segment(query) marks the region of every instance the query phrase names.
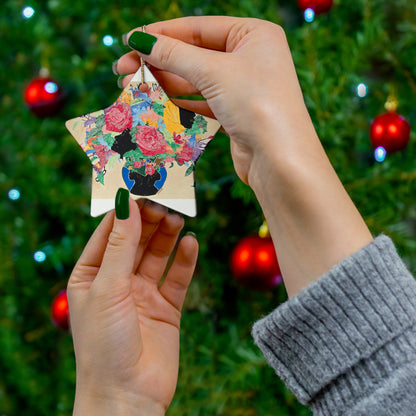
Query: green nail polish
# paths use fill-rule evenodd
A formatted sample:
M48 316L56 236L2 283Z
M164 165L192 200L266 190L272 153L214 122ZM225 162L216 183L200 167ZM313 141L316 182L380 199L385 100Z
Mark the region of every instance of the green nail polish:
M119 188L116 195L115 202L115 209L116 217L119 219L123 220L129 218L129 191L123 188Z
M130 47L146 55L150 54L157 39L156 37L147 33L139 31L135 31L129 36L128 43Z

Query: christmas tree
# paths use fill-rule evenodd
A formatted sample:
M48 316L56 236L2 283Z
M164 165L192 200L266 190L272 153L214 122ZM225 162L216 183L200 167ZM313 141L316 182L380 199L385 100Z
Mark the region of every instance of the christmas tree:
M384 105L389 97L398 104L396 112L413 124L416 114L414 99L416 92L416 10L412 0L365 0L335 1L331 9L316 15L311 7L303 11L295 0L231 0L123 1L121 6L102 0L56 0L27 2L4 0L0 14L1 51L0 70L1 100L0 209L0 413L6 415L71 415L75 381L75 364L70 333L55 326L50 317L51 300L64 288L77 258L99 220L89 217L91 164L65 128L65 120L109 106L119 95L111 63L128 50L121 42L121 35L133 28L155 21L191 15L223 14L267 19L283 26L286 32L309 111L329 158L374 235L385 233L391 236L411 271L416 272L415 146L412 137L404 149L393 153L374 148L370 139L370 124L375 117L385 112ZM311 415L277 378L251 339L250 331L252 323L286 300L283 285L267 291L248 290L233 279L229 264L231 251L245 236L256 233L263 220L261 210L252 193L235 175L229 152L229 139L218 133L198 163L196 171L197 218L186 220L185 229L196 233L200 244L198 267L185 304L182 321L180 374L176 396L168 412L169 416L236 415ZM24 93L41 72L50 76L49 90L53 97L42 114Z

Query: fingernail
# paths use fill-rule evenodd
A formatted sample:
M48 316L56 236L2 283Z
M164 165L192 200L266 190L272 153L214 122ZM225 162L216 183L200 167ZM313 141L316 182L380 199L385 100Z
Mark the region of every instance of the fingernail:
M195 238L197 238L195 233L190 231L189 231L185 233L187 234L185 235L190 235L194 237Z
M128 46L128 33L124 33L123 35L122 33L122 41L123 45Z
M121 89L123 89L123 80L124 76L119 76L119 78L117 80L117 86Z
M157 39L156 37L147 33L139 31L134 31L130 36L128 40L128 45L132 48L146 55L150 54Z
M120 75L117 70L118 60L117 60L113 62L112 65L112 71L114 75Z
M129 218L129 192L128 190L123 188L119 188L116 195L115 202L115 209L116 217L119 219L124 220L128 218Z

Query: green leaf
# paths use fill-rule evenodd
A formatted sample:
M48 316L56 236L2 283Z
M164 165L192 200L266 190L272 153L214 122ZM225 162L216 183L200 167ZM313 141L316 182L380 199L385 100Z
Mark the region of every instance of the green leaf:
M118 162L119 164L119 155L117 154L115 154L109 157L107 164L108 169L112 169Z
M199 114L195 116L192 126L190 129L186 130L187 134L202 134L206 132L207 130L207 121L203 116Z
M153 108L154 112L160 116L163 116L164 112L165 106L156 102L153 103Z
M104 141L108 144L110 148L113 146L115 139L109 132L108 134L107 134L103 137Z
M142 166L138 169L134 168L132 170L138 173L143 176L146 176L145 167L146 166Z
M125 159L126 158L131 158L137 161L138 161L143 158L143 154L139 147L135 149L129 151L124 154Z
M191 164L188 168L185 173L185 176L188 176L192 174L194 170L194 165L192 162Z
M104 176L105 174L103 170L102 172L98 173L96 177L96 180L103 185L104 185Z
M95 125L97 128L102 129L104 127L105 123L105 117L104 112L103 114L97 117L95 121Z
M102 134L102 128L94 127L94 128L89 131L91 132L88 132L88 137L94 137L101 136Z

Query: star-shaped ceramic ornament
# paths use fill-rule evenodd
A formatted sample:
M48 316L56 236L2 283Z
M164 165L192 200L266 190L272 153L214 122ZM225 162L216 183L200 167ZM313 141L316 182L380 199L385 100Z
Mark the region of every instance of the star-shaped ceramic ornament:
M95 217L114 209L117 190L121 187L127 188L134 199L145 198L150 199L189 216L196 216L196 207L194 170L195 164L221 126L216 120L178 107L169 98L147 67L143 65L117 99L111 106L67 121L66 126L89 158L93 166L91 206L91 215Z

